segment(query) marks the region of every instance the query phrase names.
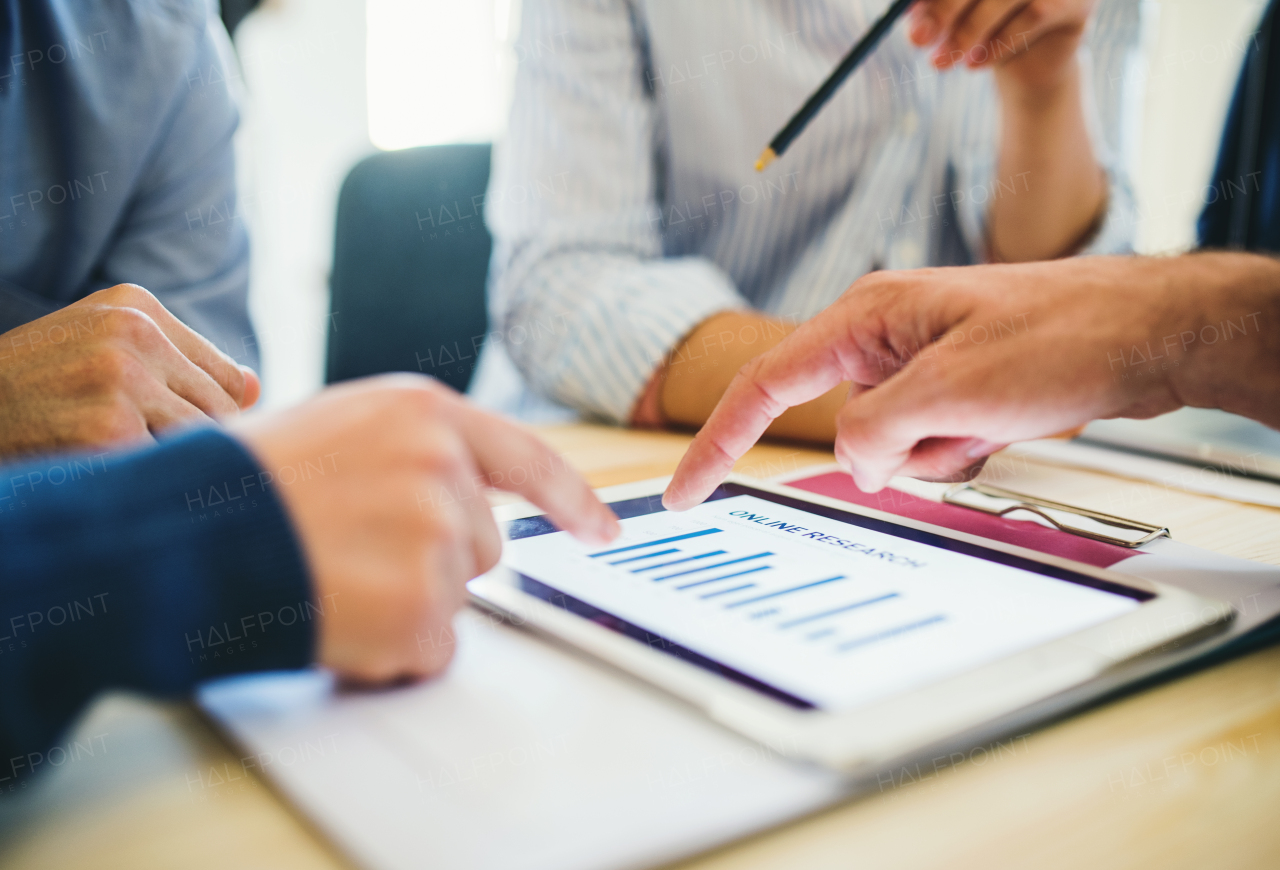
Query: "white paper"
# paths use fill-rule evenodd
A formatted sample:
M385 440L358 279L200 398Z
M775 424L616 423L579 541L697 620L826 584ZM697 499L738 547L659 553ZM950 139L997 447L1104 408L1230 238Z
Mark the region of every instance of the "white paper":
M1003 450L1004 455L1022 456L1055 464L1101 471L1133 479L1148 481L1166 487L1204 494L1240 502L1280 507L1280 484L1233 474L1213 466L1199 467L1065 440L1045 439L1013 444Z

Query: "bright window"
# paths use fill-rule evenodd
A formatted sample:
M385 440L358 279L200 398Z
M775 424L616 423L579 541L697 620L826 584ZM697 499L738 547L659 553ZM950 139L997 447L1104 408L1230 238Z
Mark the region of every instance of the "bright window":
M388 150L431 144L489 141L499 134L505 124L513 66L510 44L514 39L519 0L367 0L367 95L370 138L375 146Z

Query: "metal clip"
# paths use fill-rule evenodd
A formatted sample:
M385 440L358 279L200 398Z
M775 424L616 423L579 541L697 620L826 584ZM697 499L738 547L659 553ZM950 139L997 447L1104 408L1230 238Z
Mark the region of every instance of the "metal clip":
M949 488L943 495L943 502L1002 517L1018 511L1026 511L1043 519L1059 530L1080 536L1128 548L1137 548L1162 536L1172 537L1170 531L1166 528L1035 497L980 483L961 483Z

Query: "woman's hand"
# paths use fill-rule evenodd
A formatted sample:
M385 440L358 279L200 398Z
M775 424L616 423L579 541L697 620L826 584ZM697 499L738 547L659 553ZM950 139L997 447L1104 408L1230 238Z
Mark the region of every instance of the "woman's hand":
M1068 70L1097 0L919 0L911 10L910 38L918 46L934 46L930 59L938 69L946 69L962 64L972 69L997 66L1001 78L1011 79L1028 88L1050 87L1059 84Z

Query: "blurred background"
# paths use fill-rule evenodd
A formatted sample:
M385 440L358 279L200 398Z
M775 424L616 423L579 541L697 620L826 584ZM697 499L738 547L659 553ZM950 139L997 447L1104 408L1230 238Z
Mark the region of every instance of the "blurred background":
M336 198L345 175L359 159L377 151L456 142L486 142L501 137L515 66L521 0L267 0L247 14L235 27L234 40L239 54L244 123L240 132L241 210L253 242L251 305L263 353L264 408L290 404L317 390L323 382L326 339L335 324L328 315L328 277L332 260ZM1142 61L1117 86L1129 87L1144 109L1129 132L1129 163L1139 202L1138 250L1144 253L1176 252L1191 246L1226 107L1250 35L1262 10L1263 0L1146 0Z

